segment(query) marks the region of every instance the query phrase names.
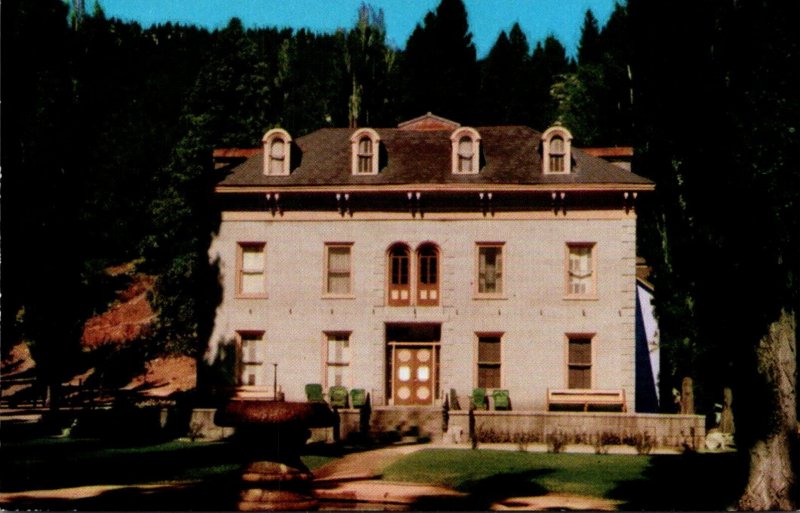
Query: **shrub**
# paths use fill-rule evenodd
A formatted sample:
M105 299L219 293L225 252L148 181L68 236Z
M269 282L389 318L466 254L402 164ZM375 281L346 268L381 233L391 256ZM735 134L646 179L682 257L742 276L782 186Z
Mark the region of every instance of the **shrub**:
M566 434L560 431L555 431L547 437L548 452L553 453L558 453L562 452L567 442L568 438Z
M655 437L651 435L646 431L645 431L634 436L634 445L638 454L643 455L651 454L650 453L654 447L656 442Z

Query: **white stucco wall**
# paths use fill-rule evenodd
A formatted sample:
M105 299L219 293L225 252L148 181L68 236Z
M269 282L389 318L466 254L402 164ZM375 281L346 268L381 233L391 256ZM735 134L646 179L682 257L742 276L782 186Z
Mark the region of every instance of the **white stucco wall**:
M304 384L323 382L323 332L350 331L352 387L366 388L377 405L385 401L386 322L429 322L441 324L440 391L455 389L464 402L475 384L475 332L502 332L501 386L509 390L514 409L546 409L546 388L567 388L567 333L594 333L592 370L593 388L625 389L628 410L633 412L635 375L634 329L635 301L635 215L631 214L555 216L532 219L504 219L488 217L467 220L423 219L365 219L333 216L317 220L268 215L252 220L234 220L226 214L209 252L212 259L219 258L224 293L209 348L208 360L213 360L220 344L232 344L236 330L264 330L268 363L278 362L278 382L289 400L305 400ZM439 245L441 262L441 302L437 307L388 307L385 300L386 249L400 240L414 249L426 240ZM567 300L564 291L566 242L594 242L597 277L597 300ZM267 299L240 299L234 297L237 242L266 242ZM322 297L325 242L352 242L353 299L331 299ZM504 299L474 299L476 241L503 242ZM267 383L272 383L273 365L263 365Z

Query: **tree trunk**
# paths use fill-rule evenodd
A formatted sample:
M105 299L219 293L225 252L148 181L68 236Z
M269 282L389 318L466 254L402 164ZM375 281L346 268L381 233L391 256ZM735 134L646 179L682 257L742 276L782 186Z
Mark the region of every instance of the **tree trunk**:
M759 419L755 422L762 427L754 434L756 438L749 449L750 463L748 483L739 503L739 510L796 510L794 485L796 481L791 458L797 442L797 418L796 389L797 369L795 312L783 310L779 318L769 326L768 333L760 340L757 350L758 377L772 397L765 398L771 406L768 418Z

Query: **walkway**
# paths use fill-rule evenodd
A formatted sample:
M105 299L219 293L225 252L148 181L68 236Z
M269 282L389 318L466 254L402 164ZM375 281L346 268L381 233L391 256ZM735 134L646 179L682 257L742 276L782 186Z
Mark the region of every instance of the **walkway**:
M425 445L407 445L354 453L320 467L314 470L314 497L328 501L350 501L409 505L464 499L467 495L442 486L413 483L402 483L379 480L383 470L395 461L418 450L430 447Z

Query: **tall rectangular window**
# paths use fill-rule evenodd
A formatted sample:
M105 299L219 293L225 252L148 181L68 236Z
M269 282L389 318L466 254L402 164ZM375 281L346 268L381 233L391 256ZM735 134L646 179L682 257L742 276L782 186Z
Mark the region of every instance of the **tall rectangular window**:
M351 250L352 244L327 244L325 247L326 252L325 261L326 266L325 271L325 293L329 295L349 295L352 293Z
M368 137L363 137L358 144L358 172L361 174L373 174L373 149L372 140Z
M344 386L348 387L351 385L350 374L350 333L326 333L326 383L328 387L333 386Z
M501 335L478 335L478 342L477 369L477 386L484 388L497 388L501 387Z
M596 281L594 255L594 243L571 243L567 245L567 296L592 296L596 294L596 289L595 285Z
M238 353L239 359L239 375L238 384L244 386L265 386L267 380L264 362L266 357L266 348L263 332L239 332L237 334L239 349Z
M263 243L239 243L237 253L237 295L243 297L266 297L266 274L265 269L266 265L266 245Z
M498 295L503 293L503 257L502 253L503 247L501 244L478 244L478 274L477 279L478 283L477 292L480 294L496 294Z
M592 388L591 370L592 364L592 337L588 335L570 335L568 338L568 388L573 389L588 389Z

